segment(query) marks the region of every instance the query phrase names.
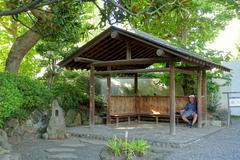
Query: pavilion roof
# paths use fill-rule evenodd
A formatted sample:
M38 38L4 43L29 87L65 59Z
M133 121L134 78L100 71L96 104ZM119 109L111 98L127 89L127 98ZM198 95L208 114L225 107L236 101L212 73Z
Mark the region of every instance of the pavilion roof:
M76 58L80 57L89 59L95 61L107 61L122 60L126 59L127 46L130 46L131 50L131 59L146 59L144 58L153 59L161 59L162 57L162 62L166 62L171 59L178 62L180 61L192 66L207 69L217 68L226 71L230 71L230 69L224 66L215 63L188 50L174 45L164 40L151 35L133 28L125 28L112 26L107 29L91 40L59 63L60 66L72 69L90 69L90 61L77 61ZM153 64L146 64L143 63L139 64L132 64L117 66L112 65L112 70L116 69L137 69L146 68ZM161 56L156 54L158 50L163 51L165 55ZM98 70L107 70L107 67L99 67Z

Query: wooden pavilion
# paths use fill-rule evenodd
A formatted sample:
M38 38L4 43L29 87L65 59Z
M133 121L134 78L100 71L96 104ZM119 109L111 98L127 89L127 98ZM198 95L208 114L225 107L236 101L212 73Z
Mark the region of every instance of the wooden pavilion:
M158 115L168 115L170 119L170 134L175 135L175 113L179 108L183 107L183 103L186 103L186 97L175 97L175 76L176 72L197 76L197 92L198 114L198 127L202 127L203 117L203 112L206 119L207 93L207 88L206 71L215 68L230 72L230 69L210 61L186 50L173 45L163 40L141 31L132 28L130 29L124 29L119 27L111 26L82 47L59 63L60 67L65 67L71 69L86 69L90 70L90 113L89 117L90 125L94 125L95 106L94 97L94 83L95 75L100 75L107 76L108 105L107 106L107 124L110 123L111 117L112 116L128 115L129 120L131 115L137 115L139 119L141 114ZM167 72L170 74L169 83L169 96L165 97L157 96L138 96L138 73L146 73L150 72ZM134 74L135 92L135 96L111 96L111 74ZM148 67L155 63L162 63L166 64L166 68L152 68ZM182 66L176 68L176 63L182 64Z

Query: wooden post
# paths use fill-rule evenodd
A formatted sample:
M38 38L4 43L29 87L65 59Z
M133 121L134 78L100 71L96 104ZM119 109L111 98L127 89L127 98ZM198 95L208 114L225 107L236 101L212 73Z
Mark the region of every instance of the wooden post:
M135 103L135 109L137 114L139 114L139 113L138 96L137 98L138 94L138 75L136 72L134 75L134 89ZM138 115L138 118L137 119L139 124L140 120L140 115Z
M202 77L202 90L203 100L203 104L202 105L205 110L205 126L209 125L208 124L207 113L208 115L207 106L207 79L206 70L203 70Z
M171 62L169 68L170 66L170 80L169 78L170 83L169 87L170 107L170 135L175 135L175 97L176 99L175 94L175 69L174 64L175 63Z
M95 93L94 78L95 80L94 73L94 66L91 65L90 70L90 98L89 96L90 100L90 104L89 107L90 105L89 112L89 125L92 126L93 126L95 122L94 118L95 112Z
M126 59L129 60L131 59L131 47L129 42L127 42L127 48L126 55Z
M134 93L136 97L138 94L138 74L136 74L138 73L134 74Z
M107 107L107 124L110 124L110 116L111 102L111 91L112 93L111 86L111 75L110 73L107 77L107 104L108 102ZM109 65L107 69L110 70L111 70L111 68Z
M202 92L201 94L202 90L202 71L200 70L198 70L197 77L197 102L198 108L197 106L198 112L198 128L202 128Z

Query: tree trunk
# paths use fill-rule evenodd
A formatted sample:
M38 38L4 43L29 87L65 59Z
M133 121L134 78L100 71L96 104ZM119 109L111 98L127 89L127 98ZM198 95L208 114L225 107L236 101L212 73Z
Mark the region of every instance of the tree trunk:
M11 72L13 73L17 73L20 67L20 65L24 57L28 52L31 48L33 48L36 43L41 39L41 35L36 32L36 26L34 26L21 36L17 38L15 42L12 46L7 58L5 69L5 71Z

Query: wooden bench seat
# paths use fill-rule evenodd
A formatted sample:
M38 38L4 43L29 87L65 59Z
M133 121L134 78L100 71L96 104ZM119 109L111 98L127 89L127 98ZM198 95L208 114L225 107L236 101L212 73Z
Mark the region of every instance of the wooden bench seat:
M112 115L110 116L111 120L114 119L115 119L116 125L117 128L119 125L120 119L123 118L127 118L128 124L132 123L131 122L131 118L134 117L132 118L137 118L139 124L140 120L141 122L141 117L148 117L155 118L156 125L157 124L159 123L159 119L170 119L170 115L168 114L158 114L148 113L150 114L146 113L141 113L137 114L133 113L131 114L120 114ZM180 115L176 114L175 119L176 117L176 122L177 126L179 124L179 120L181 117Z
M137 114L133 113L128 113L130 114L120 114L110 115L111 120L112 119L116 119L116 127L120 126L119 125L119 119L122 118L127 118L128 119L128 123L129 125L131 121L131 117L137 117Z

